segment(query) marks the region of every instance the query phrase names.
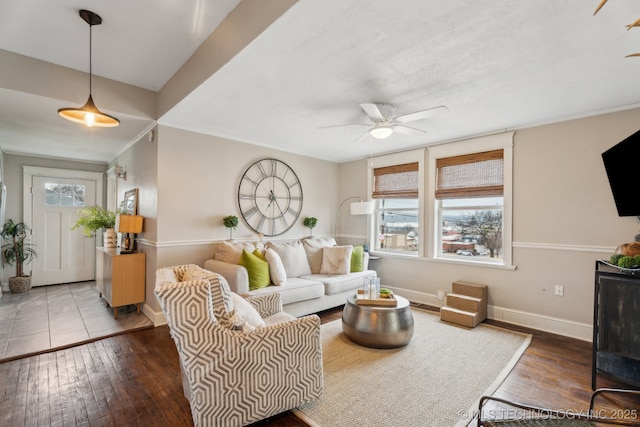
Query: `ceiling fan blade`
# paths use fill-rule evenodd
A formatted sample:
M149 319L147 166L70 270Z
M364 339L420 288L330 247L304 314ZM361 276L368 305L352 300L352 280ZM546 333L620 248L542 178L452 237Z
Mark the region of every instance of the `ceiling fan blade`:
M415 136L422 135L427 133L428 132L423 130L403 125L395 125L393 130L398 132L398 133L410 136Z
M370 129L366 131L353 141L355 143L357 142L366 135L370 132Z
M361 103L360 106L367 114L368 116L377 121L378 120L382 120L385 118L377 105L372 103Z
M342 125L338 125L322 126L317 129L328 129L332 128L349 127L358 127L365 126L369 127L372 125L370 124L346 124Z
M424 119L433 116L437 114L449 110L446 106L443 105L415 112L402 115L395 118L395 121L399 123L404 123Z

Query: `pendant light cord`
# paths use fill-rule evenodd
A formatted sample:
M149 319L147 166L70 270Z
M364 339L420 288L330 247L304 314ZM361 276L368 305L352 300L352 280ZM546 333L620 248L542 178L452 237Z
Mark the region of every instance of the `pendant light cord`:
M90 35L89 39L90 43L90 50L89 60L90 72L90 98L92 94L92 26L94 26L90 23L89 25L90 29Z

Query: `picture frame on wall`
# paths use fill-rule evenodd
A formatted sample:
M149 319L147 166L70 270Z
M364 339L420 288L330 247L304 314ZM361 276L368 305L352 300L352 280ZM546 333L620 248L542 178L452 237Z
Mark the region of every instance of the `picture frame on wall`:
M122 213L130 215L137 215L137 200L138 190L136 187L135 189L129 190L124 194L123 204L123 208Z

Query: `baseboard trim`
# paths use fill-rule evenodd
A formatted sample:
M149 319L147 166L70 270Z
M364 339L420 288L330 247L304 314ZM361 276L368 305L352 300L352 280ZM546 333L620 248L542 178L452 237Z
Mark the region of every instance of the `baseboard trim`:
M148 304L143 304L142 311L144 315L151 320L155 327L166 325L167 321L162 311L156 311L152 309Z
M591 342L593 337L593 328L591 324L584 323L528 312L489 305L488 308L487 317L490 319L551 333L581 340ZM411 301L437 307L442 307L446 302L438 299L437 295L398 288L388 287L396 294L405 297Z

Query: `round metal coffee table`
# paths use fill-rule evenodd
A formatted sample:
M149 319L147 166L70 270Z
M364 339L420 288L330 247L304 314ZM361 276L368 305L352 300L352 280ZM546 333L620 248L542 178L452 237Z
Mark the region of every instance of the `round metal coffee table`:
M350 295L347 300L342 313L342 325L344 334L353 341L363 346L375 348L393 348L403 346L409 343L413 334L414 322L408 299L398 296L394 297L399 301L396 307L357 305L355 295Z

